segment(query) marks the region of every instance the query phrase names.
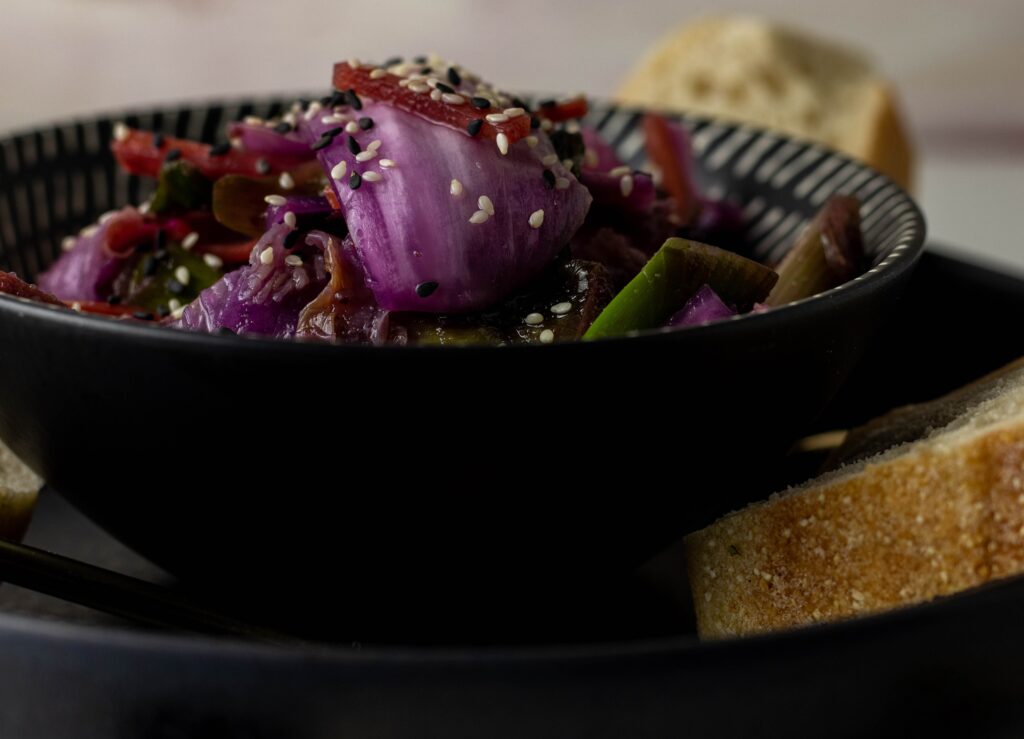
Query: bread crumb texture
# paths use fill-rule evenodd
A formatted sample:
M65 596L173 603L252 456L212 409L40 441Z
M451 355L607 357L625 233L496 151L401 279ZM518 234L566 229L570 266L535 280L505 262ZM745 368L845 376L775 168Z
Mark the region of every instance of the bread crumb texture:
M692 23L667 36L637 64L620 88L617 97L624 104L709 115L779 130L793 136L819 142L852 155L883 171L904 186L910 186L912 165L910 147L890 89L873 71L867 59L855 51L808 34L751 17L723 15Z
M928 600L1024 571L1024 429L1007 424L973 437L969 443L919 446L898 458L864 466L861 473L769 500L728 516L686 539L686 548L700 636L719 638L848 617Z

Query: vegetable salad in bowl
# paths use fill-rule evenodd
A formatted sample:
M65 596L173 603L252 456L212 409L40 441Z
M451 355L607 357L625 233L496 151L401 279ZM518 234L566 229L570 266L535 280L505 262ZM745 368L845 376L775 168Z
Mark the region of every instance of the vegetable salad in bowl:
M210 145L117 125L111 147L117 162L128 174L156 179L155 194L143 204L109 212L63 244L65 252L30 286L11 273L0 273L0 292L124 320L153 322L181 330L346 343L432 345L552 343L698 325L808 297L853 278L866 268L856 199L833 196L774 270L744 256L742 212L728 201L706 198L694 183L688 134L682 126L653 112L643 118L644 145L658 175L629 168L596 131L581 124L588 109L585 98L528 102L496 89L467 69L433 55L369 65L353 59L334 65L332 93L316 101L297 101L281 116L265 120L251 117L229 125L225 142Z

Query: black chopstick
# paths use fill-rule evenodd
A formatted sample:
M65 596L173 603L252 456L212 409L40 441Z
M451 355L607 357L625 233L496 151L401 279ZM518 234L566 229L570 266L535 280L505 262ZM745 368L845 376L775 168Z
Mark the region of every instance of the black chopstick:
M0 581L5 582L124 618L164 629L234 637L266 643L295 645L302 642L298 638L238 620L192 602L165 587L21 544L0 540Z

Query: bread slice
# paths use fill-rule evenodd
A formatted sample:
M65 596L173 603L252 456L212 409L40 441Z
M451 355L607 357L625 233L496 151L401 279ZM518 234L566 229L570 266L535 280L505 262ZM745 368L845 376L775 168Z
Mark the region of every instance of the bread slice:
M712 17L686 26L662 40L633 70L618 91L618 100L625 104L704 114L776 129L790 135L823 143L868 163L908 189L912 183L912 152L890 87L872 71L870 64L856 52L800 32L749 16Z
M849 617L932 599L1024 571L1024 361L1019 361L953 394L927 404L900 409L852 433L840 455L851 462L828 474L723 518L686 538L685 547L700 636L720 638Z
M11 541L20 541L27 527L43 481L16 457L4 443L0 440L0 538Z

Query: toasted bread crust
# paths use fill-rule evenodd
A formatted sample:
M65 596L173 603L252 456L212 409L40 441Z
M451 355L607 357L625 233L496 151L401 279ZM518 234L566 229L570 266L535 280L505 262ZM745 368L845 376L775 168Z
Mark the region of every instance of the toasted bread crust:
M908 453L865 467L853 475L780 496L724 518L685 541L700 636L718 638L842 618L929 600L1024 571L1024 425L1017 419L953 443L941 439L914 447Z

